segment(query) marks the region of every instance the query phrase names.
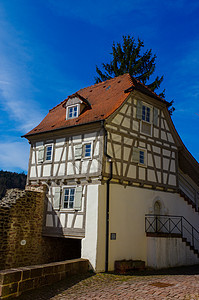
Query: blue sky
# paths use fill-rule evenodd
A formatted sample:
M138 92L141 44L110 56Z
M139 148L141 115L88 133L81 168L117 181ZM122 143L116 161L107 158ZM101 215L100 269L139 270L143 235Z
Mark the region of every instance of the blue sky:
M0 136L0 169L12 171L27 171L29 152L29 143L20 137L39 123L49 110L75 91L94 83L95 69L96 65L100 66L102 62L109 62L111 58L110 54L113 41L121 43L123 35L130 35L143 40L145 45L145 50L151 48L157 56L156 65L156 75L164 75L164 81L161 87L166 89L166 99L170 102L173 98L176 110L173 115L173 121L184 143L195 158L199 161L199 37L199 1L175 0L160 1L156 0L118 0L85 1L51 0L0 0L0 7Z

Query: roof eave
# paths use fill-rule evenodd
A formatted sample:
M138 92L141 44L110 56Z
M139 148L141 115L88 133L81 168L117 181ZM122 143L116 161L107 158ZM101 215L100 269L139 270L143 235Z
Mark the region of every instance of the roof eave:
M99 120L94 121L78 124L77 124L69 126L61 127L50 130L48 130L40 132L28 134L21 136L21 138L26 138L27 140L29 136L30 137L43 134L57 131L65 129L69 129L75 127L79 127L79 126L92 124L100 122L104 122L105 119L101 119Z
M167 107L170 106L170 103L167 101L163 99L157 95L156 95L152 93L149 95L150 94L146 91L141 90L139 87L132 86L127 89L123 91L125 92L123 93L128 93L133 91L136 90L141 91L139 92L143 93L148 96L152 97L157 100L161 102L162 103L164 103Z

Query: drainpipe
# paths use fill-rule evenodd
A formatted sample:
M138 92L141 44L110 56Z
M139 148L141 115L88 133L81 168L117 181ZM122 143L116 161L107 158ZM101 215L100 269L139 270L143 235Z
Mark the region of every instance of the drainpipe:
M104 155L105 155L107 160L109 163L109 178L107 179L106 186L106 241L105 258L105 272L108 272L109 250L109 212L110 194L110 182L112 178L112 159L110 155L108 155L107 150L107 131L104 126L105 137L104 144Z

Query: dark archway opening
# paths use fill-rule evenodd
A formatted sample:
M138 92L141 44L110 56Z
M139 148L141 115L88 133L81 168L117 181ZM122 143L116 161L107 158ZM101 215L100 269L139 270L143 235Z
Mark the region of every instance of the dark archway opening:
M43 237L43 242L44 240L46 251L47 256L48 254L48 258L46 257L47 262L51 262L62 261L72 259L80 258L81 256L81 239L66 238L52 237Z

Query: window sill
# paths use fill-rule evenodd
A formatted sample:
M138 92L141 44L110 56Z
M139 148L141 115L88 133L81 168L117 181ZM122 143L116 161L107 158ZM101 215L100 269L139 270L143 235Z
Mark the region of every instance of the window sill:
M139 168L140 167L147 168L147 165L145 164L138 163Z
M71 213L75 213L76 211L81 212L83 211L81 210L80 210L72 208L71 209L69 208L60 208L59 212L60 210L60 213L67 213L67 212Z
M83 161L88 160L92 160L92 157L85 157L81 159Z

